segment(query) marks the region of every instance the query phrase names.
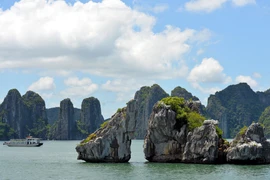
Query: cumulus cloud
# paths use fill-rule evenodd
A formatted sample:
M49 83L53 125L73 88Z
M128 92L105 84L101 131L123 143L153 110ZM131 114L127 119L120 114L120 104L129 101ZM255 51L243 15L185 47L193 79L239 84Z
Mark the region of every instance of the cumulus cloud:
M41 77L39 80L31 84L28 88L28 90L37 91L37 92L44 91L48 91L53 90L57 87L56 86L54 82L54 79L51 77Z
M217 9L221 8L224 3L228 1L226 0L216 0L212 1L208 0L193 0L189 2L188 1L185 5L185 9L188 11L199 12L207 12L209 13Z
M256 0L232 0L232 3L236 6L244 6L250 4L256 4Z
M257 81L253 79L251 78L253 77L240 75L238 76L237 76L235 81L237 82L235 83L239 83L244 82L248 84L250 84L248 85L252 87L250 88L256 88L258 85Z
M223 73L223 68L219 63L218 61L213 58L204 58L201 63L200 65L196 65L191 71L189 75L188 79L190 82L203 83L226 83L230 82L231 78L227 76L227 75Z
M61 95L65 97L86 97L90 95L95 92L98 88L98 85L93 83L91 79L87 78L84 78L80 79L77 77L70 77L64 81L64 83L67 87L66 89L60 92Z
M231 78L228 76L223 72L224 68L222 67L218 61L213 58L204 58L201 63L201 64L195 66L190 72L188 78L188 80L194 88L199 90L204 93L210 93L210 94L214 93L219 90L221 89L217 87L209 87L208 88L207 84L218 84L223 83L221 84L226 84L231 82ZM202 86L206 84L207 87Z
M72 5L68 4L64 1L46 0L21 0L13 5L10 9L0 12L0 69L34 69L38 68L45 71L63 72L65 74L70 71L76 71L85 72L97 75L111 77L154 77L158 79L174 77L182 67L180 61L183 55L189 52L194 42L194 37L201 32L190 28L183 30L176 27L168 26L161 32L153 32L153 26L155 25L156 19L152 16L132 9L119 0L104 0L98 3L91 1L84 4L78 1ZM160 12L166 9L166 6L157 6L156 10ZM195 41L206 41L200 38Z

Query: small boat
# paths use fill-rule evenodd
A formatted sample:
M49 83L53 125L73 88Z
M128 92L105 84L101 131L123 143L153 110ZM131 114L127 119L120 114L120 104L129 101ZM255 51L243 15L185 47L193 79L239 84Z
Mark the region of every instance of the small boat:
M38 147L44 144L40 142L40 138L34 138L31 136L29 136L24 139L11 139L10 141L2 143L4 144L2 145L6 145L10 147Z

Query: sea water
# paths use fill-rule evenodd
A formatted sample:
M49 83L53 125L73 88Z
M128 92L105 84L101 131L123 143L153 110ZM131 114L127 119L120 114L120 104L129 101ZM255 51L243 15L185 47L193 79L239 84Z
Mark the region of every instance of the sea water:
M194 180L254 180L261 179L270 180L270 165L212 165L169 163L149 163L144 159L143 148L143 140L132 140L132 157L128 163L122 163L118 164L114 163L87 163L77 159L77 153L75 148L79 141L43 141L44 145L40 147L10 147L0 144L0 180L168 180L174 179L177 180Z

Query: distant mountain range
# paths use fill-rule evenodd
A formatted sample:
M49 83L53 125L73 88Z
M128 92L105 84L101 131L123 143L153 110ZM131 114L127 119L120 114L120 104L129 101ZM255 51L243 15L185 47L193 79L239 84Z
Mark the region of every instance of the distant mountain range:
M83 139L100 127L104 120L101 111L100 103L98 99L94 97L90 97L83 100L81 109L74 108L70 99L65 99L60 102L60 107L46 109L44 100L36 93L32 91L28 91L22 97L18 90L11 89L0 106L0 140L6 140L12 138L23 138L30 134L44 139L67 140ZM266 136L270 136L270 90L263 92L255 92L245 83L229 86L223 90L215 93L209 97L207 107L200 105L200 113L207 118L219 120L219 125L223 131L223 137L228 138L234 137L239 130L244 126L248 126L253 122L262 122L265 126L266 131ZM163 98L169 96L159 85L155 84L150 87L146 86L142 87L135 93L134 98L136 101L135 111L136 125L135 137L138 139L143 139L146 133L148 126L148 120L152 111L154 104ZM178 86L171 91L171 96L183 97L186 100L190 100L199 102L199 98L193 95L184 88Z

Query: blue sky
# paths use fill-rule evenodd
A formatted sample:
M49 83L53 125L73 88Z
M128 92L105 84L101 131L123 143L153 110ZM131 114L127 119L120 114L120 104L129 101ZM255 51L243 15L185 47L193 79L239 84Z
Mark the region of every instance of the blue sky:
M198 97L206 106L209 95L225 88L229 85L241 82L247 82L254 91L264 91L270 88L270 73L269 69L270 57L270 22L270 1L260 0L185 0L181 1L149 0L96 0L92 1L84 0L16 0L0 0L0 7L0 103L2 102L10 89L17 88L23 96L27 90L32 90L40 94L45 101L47 108L59 106L61 99L70 98L74 106L80 108L83 99L92 96L96 97L100 100L104 117L108 118L120 107L124 107L129 100L133 98L135 92L142 86L150 86L155 83L159 84L168 94L176 86L182 86Z

